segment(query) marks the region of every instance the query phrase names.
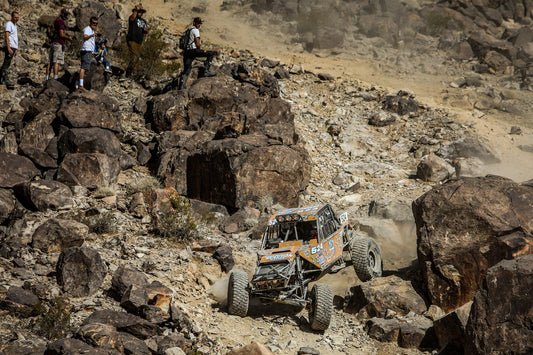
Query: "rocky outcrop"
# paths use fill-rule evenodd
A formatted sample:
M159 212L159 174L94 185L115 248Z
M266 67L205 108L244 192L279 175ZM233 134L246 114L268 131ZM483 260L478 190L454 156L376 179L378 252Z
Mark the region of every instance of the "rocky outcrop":
M431 303L441 306L445 311L450 311L473 299L488 268L502 260L533 252L533 227L530 222L533 218L533 209L530 204L533 199L533 188L526 184L518 184L508 179L494 176L480 178L463 178L452 180L440 186L436 187L413 202L413 211L417 227L418 259Z
M466 353L473 354L500 353L509 353L525 354L533 352L533 316L531 311L533 307L533 300L530 293L533 288L533 255L525 255L512 260L504 260L488 269L473 302L466 330Z

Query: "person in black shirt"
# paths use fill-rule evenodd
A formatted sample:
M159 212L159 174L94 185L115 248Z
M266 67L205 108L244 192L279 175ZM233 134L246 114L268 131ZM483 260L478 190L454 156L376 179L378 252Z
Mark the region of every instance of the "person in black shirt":
M129 18L129 22L128 31L126 38L129 51L130 55L130 60L126 71L126 75L130 75L134 68L136 68L139 58L142 53L142 44L145 35L148 31L148 26L146 20L141 17L146 11L142 6L142 4L138 4L133 8L132 13Z

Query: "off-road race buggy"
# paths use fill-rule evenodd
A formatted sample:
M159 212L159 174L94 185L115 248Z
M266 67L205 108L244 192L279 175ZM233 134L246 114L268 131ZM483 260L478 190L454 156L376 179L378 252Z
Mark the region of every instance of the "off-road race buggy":
M382 261L380 249L374 240L353 229L349 222L345 213L337 217L329 204L308 207L287 209L278 212L271 216L263 235L255 272L250 283L246 272L234 270L230 275L228 289L228 310L231 315L247 316L250 297L258 298L265 303L275 302L308 308L310 327L315 330L324 330L328 328L331 319L333 304L331 288L327 284L315 283L309 293L308 288L310 283L329 273L334 273L352 264L360 281L366 281L382 275Z

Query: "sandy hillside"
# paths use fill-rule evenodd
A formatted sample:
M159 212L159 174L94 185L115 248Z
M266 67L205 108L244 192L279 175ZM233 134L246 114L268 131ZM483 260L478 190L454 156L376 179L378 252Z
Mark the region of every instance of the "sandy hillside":
M144 0L143 5L147 10L146 18L158 21L172 33L179 34L189 23L194 16L200 15L205 21L202 28L203 41L209 46L216 46L228 51L233 50L248 50L258 56L278 60L287 65L297 64L302 65L305 70L317 73L328 73L340 80L347 79L392 90L409 89L421 103L433 107L446 109L457 119L474 127L476 132L489 144L500 158L502 163L486 167L486 173L502 175L521 182L533 178L533 160L530 153L518 148L520 146L533 146L533 120L528 112L521 114L497 112L484 113L464 107L449 97L450 83L459 75L453 76L449 73L460 74L466 68L459 63L454 70L442 73L429 72L419 69L425 67L428 63L421 63L408 67L403 63L399 67L394 67L394 51L388 57L368 58L358 56L355 52L341 49L333 54L329 51L316 51L312 53L294 50L291 45L284 43L275 29L250 25L256 15L249 9L244 8L237 12L221 11L222 0L207 0L187 7L172 1L156 0ZM527 101L533 100L533 93L526 91L512 93ZM522 135L509 135L511 126L519 126L522 130ZM435 53L435 61L445 61L441 53ZM122 3L126 12L135 2Z

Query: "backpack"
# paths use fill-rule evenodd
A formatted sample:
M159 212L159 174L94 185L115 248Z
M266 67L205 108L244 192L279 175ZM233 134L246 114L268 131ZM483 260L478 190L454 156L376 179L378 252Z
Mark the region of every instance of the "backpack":
M179 43L178 45L179 49L183 50L183 51L187 50L190 43L190 33L192 29L192 27L191 27L184 32L179 39Z

